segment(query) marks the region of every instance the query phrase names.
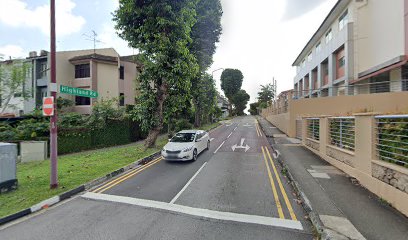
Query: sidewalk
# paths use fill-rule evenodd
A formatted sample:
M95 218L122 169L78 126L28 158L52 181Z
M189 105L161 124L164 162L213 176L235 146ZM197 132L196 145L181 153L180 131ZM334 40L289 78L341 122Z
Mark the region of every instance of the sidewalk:
M289 177L293 179L293 184L297 185L300 195L304 195L303 204L309 215L315 227L319 229L323 239L408 239L408 218L382 201L376 196L358 184L356 180L348 176L305 148L301 146L300 140L289 138L266 120L258 116L259 123L262 127L272 147L275 151L278 161L287 168Z

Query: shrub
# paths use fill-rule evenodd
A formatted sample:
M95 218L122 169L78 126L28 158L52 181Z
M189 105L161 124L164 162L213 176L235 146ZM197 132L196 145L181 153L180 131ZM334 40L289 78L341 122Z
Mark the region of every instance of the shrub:
M192 125L187 119L180 119L176 121L175 126L175 132L176 132L186 129L191 129L193 127L193 123Z

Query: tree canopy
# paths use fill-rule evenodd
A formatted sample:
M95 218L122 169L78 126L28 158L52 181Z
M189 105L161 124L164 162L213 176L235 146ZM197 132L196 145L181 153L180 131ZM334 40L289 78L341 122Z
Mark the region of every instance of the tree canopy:
M273 100L275 96L273 95L275 94L274 87L272 84L269 84L265 85L261 85L261 89L259 93L258 91L258 101L259 103L268 104Z
M251 103L250 106L249 113L252 115L257 115L258 113L259 102L253 102L255 103Z
M247 94L245 90L241 89L233 96L233 102L235 106L235 110L237 115L240 116L244 115L244 111L249 100L250 100L250 96Z
M196 22L196 1L182 0L175 1L169 0L156 0L152 1L134 0L120 0L118 9L114 13L114 19L119 36L128 42L130 47L138 49L143 63L143 68L139 76L140 86L140 95L133 113L135 118L141 122L141 128L150 131L145 143L146 148L154 145L158 135L162 129L165 120L180 108L184 106L186 101L190 97L191 79L197 75L199 68L195 57L190 51L188 46L192 43L191 34L192 28Z

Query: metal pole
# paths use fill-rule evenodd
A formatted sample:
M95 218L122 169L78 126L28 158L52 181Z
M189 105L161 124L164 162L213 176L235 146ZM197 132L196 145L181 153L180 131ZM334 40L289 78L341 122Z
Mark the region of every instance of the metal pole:
M50 119L50 151L51 165L50 188L53 189L58 187L57 164L57 123L56 100L56 91L55 87L50 87L51 95L54 99L54 115ZM55 0L50 0L51 2L50 6L51 18L51 47L50 51L51 59L50 65L51 71L51 82L50 86L56 86L56 62L55 29Z

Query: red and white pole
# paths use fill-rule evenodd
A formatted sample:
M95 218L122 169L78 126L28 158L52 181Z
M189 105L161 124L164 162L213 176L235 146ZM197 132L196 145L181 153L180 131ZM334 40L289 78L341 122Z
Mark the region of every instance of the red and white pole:
M50 0L51 24L50 23L51 29L51 45L50 54L51 60L50 64L51 74L51 82L50 86L51 95L54 99L54 113L52 117L51 115L50 122L50 154L51 166L50 171L51 169L50 182L50 188L53 189L58 187L57 161L57 125L56 96L56 50L55 39L56 41L55 32L55 0Z

